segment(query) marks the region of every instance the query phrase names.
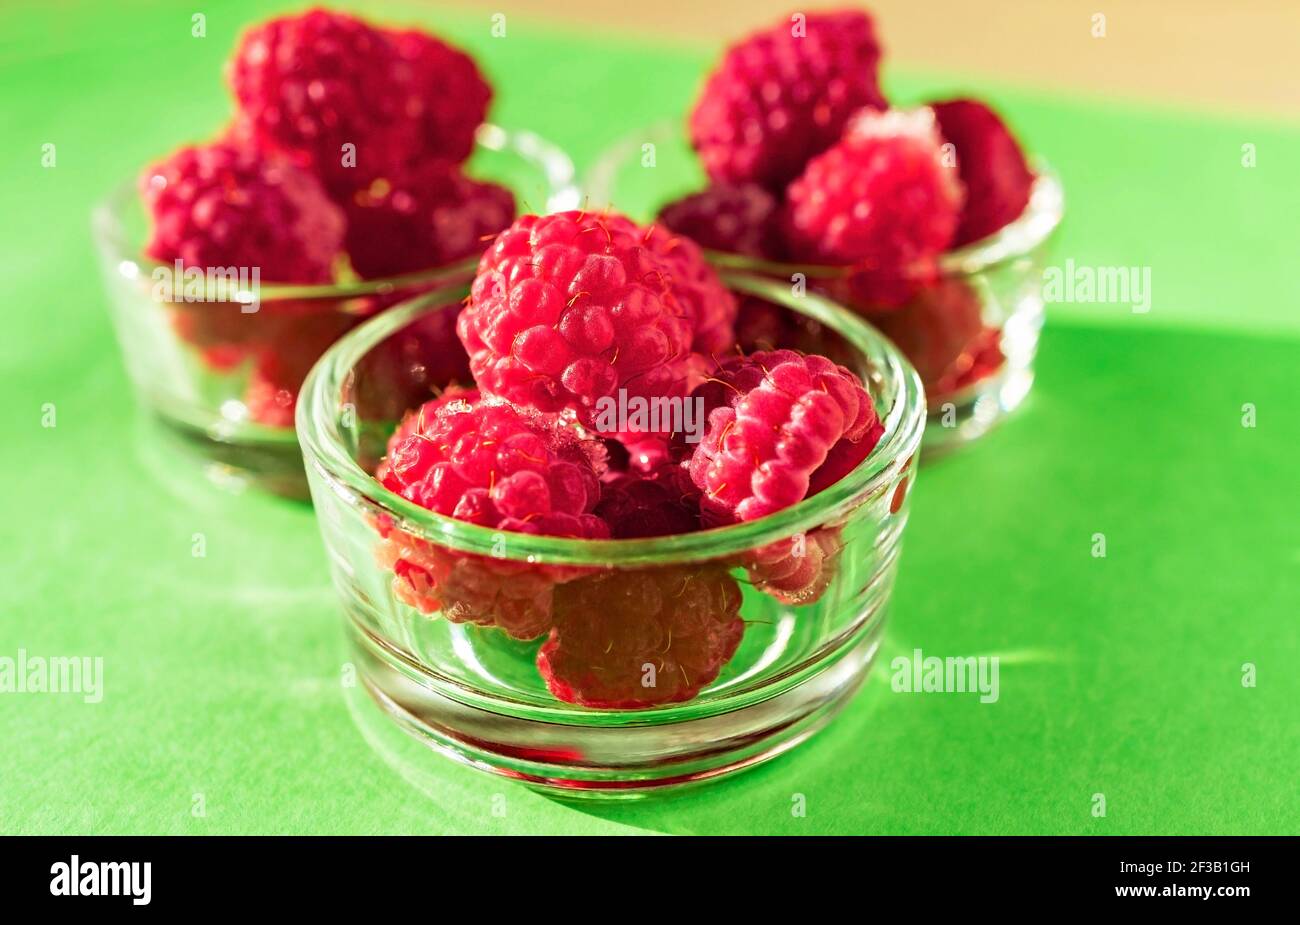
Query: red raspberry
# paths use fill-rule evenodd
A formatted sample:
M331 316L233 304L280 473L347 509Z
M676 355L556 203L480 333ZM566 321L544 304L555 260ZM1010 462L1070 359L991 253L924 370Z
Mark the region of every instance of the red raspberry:
M438 159L459 163L469 156L473 148L475 131L484 120L493 93L471 56L420 30L388 32L399 58L412 70L414 89L406 99L403 113L417 122L417 156L421 159Z
M1018 217L1028 205L1034 178L1017 141L997 114L980 102L960 99L931 105L943 137L955 147L960 176L967 189L967 197L953 244L958 246L979 240L997 231Z
M880 54L871 19L862 11L810 14L800 23L792 19L755 34L728 49L717 69L708 78L690 118L691 139L710 178L722 183L755 182L777 191L801 171L808 160L837 141L850 115L863 107L883 108L885 104L877 83L877 66Z
M187 268L258 268L261 282L313 284L330 282L334 262L341 253L345 218L312 177L282 161L265 160L248 149L231 143L219 143L183 148L142 173L140 191L153 220L153 233L144 251L150 258L170 264L178 260Z
M727 359L719 366L714 379L697 388L691 397L702 399L708 412L708 430L689 460L689 470L694 483L703 493L701 505L706 526L755 519L796 503L806 497L819 469L838 442L848 442L859 459L866 458L881 434L872 400L856 375L824 357L780 350Z
M931 402L943 398L1000 368L1004 360L1000 348L1000 331L984 325L981 315L982 305L979 295L961 279L946 278L920 292L901 309L875 320L879 329L896 344L918 371Z
M611 536L617 539L654 537L692 532L699 529L699 495L688 475L680 465L664 463L648 473L635 471L611 472L602 479L600 500L593 512L609 526Z
M963 194L956 170L942 164L941 142L931 113L925 109L908 112L863 113L851 122L842 141L809 163L805 171L787 190L784 216L787 241L797 259L830 264L862 264L877 271L898 272L939 255L950 245L956 229Z
M480 400L474 391L452 390L408 416L390 440L388 454L376 470L376 477L389 489L430 510L481 525L508 531L599 539L609 537L605 523L591 513L599 495L600 447L551 416L525 412L499 401ZM462 553L443 548L381 523L380 563L394 572L394 595L425 613L439 611L450 620L499 627L516 638L534 638L550 627L552 588L585 573L580 569L545 566Z
M349 193L420 159L462 160L469 151L475 127L482 121L490 92L467 56L431 37L408 33L388 33L346 14L316 9L303 14L271 20L246 32L228 66L228 79L238 105L240 127L262 148L284 154L319 176L334 195L344 199Z
M723 284L696 244L687 238L669 232L658 226L651 226L645 233L643 241L646 247L668 264L675 298L690 320L693 332L691 349L706 355L731 349L735 341L734 327L737 309L736 298Z
M677 281L680 269L651 250L646 241L655 237L621 216L567 212L546 216L525 215L500 234L482 258L469 303L459 316L458 333L469 354L474 377L483 391L547 413L571 408L584 425L593 426L601 398L617 401L622 389L629 401L684 395L693 325L686 304L691 297Z
M603 523L591 513L599 496L597 465L603 465L599 446L550 416L525 412L501 401L477 401L432 401L415 414L415 430L407 423L391 439L383 482L386 488L432 511L488 527L515 532L599 539L609 534Z
M745 558L744 565L755 588L788 605L799 606L816 602L826 590L837 571L839 553L843 545L840 527L822 527L758 549Z
M468 179L454 164L434 161L400 175L398 179L381 179L355 194L345 205L348 223L346 242L353 269L363 278L370 279L409 273L444 265L484 251L489 237L504 229L514 218L515 206L513 194L502 186Z
M745 626L739 614L743 594L735 580L720 566L701 566L612 571L577 580L555 590L555 627L537 655L538 667L551 693L562 701L595 708L636 709L689 700L714 679L738 648Z
M672 231L689 238L702 248L766 259L775 259L778 254L777 215L777 200L771 193L754 184L717 184L699 193L684 197L663 207L659 214L659 222Z

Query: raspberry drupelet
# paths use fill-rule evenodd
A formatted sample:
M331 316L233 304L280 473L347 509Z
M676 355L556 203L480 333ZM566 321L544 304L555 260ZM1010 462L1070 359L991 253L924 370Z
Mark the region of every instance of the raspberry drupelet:
M601 399L615 399L622 389L629 400L680 397L686 393L689 361L701 296L700 280L715 278L689 242L681 241L672 260L662 255L654 229L644 230L622 216L571 211L545 216L525 215L501 233L483 256L467 305L458 319L458 333L469 355L474 378L483 392L544 412L572 411L581 423L592 427Z
M943 138L954 146L961 178L966 187L967 197L953 244L959 246L987 237L1017 218L1028 205L1034 178L1019 144L1000 117L986 105L975 100L957 99L931 105Z
M871 18L860 10L829 13L797 14L730 47L705 83L689 121L692 142L708 175L716 182L731 183L755 182L777 192L802 170L807 160L837 142L849 117L862 107L883 108L885 104L878 86L877 69L880 53Z
M787 190L784 211L784 232L793 256L820 264L862 264L878 271L898 271L940 255L953 241L964 195L956 167L947 165L933 115L927 108L913 111L863 112L848 125L843 140L812 161Z
M779 350L724 359L711 380L694 390L693 397L703 399L709 420L704 438L693 451L688 466L692 480L702 493L701 506L704 524L716 525L756 519L794 504L809 495L811 485L824 486L817 472L830 459L842 475L868 455L884 432L869 395L857 375L823 357Z
M705 565L636 570L616 570L582 578L555 589L553 630L537 656L537 666L552 695L565 702L602 709L636 709L689 700L714 679L739 646L745 627L740 615L741 589L724 567Z

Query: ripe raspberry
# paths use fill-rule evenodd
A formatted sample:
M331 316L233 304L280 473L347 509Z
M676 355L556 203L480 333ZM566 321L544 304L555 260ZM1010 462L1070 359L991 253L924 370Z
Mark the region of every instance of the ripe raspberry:
M371 279L435 268L484 251L488 237L504 229L514 219L515 205L511 191L495 184L475 181L465 176L456 165L444 162L429 162L394 179L381 179L355 194L345 205L348 224L346 243L353 268L362 278Z
M599 497L598 465L603 465L599 446L548 415L527 413L503 402L482 400L473 404L463 401L433 401L417 412L414 431L407 422L390 442L383 484L392 491L432 511L480 525L515 532L601 539L609 534L603 523L591 513Z
M345 218L312 177L282 161L265 160L248 149L225 141L182 149L142 173L140 192L153 220L153 233L145 249L146 256L169 264L179 260L187 268L258 268L262 282L313 284L330 282L334 260L341 254Z
M850 123L841 142L810 162L804 172L787 190L784 215L786 240L796 259L831 264L862 264L875 271L897 272L938 255L948 247L956 230L963 194L956 170L943 164L940 138L931 112L924 110L862 113Z
M878 328L896 344L918 371L931 402L944 398L1000 368L1004 360L1000 347L1000 331L984 325L981 315L982 305L979 295L960 279L946 278L920 292L900 310L877 319Z
M469 303L459 316L458 333L469 354L474 377L484 392L548 413L571 408L583 424L593 426L600 398L618 399L618 390L625 390L628 401L684 395L692 333L690 284L678 282L682 269L652 251L646 242L655 237L621 216L567 212L546 216L524 216L500 234L482 258Z
M239 108L238 125L260 148L281 153L317 175L336 198L344 199L349 193L420 159L462 160L470 150L474 128L482 121L490 92L467 56L431 37L410 33L388 33L346 14L316 9L303 14L271 20L246 32L228 65L227 76Z
M600 448L550 416L525 413L505 403L480 399L474 391L452 390L407 417L390 440L388 454L376 470L376 477L389 489L430 510L470 522L507 531L601 539L609 537L605 523L591 513L599 495ZM552 587L585 573L583 569L546 566L463 553L440 547L381 522L380 564L394 572L393 591L398 598L426 613L439 611L451 621L498 627L517 638L534 638L550 627Z
M471 56L420 30L388 32L398 58L411 69L413 89L405 99L403 114L417 122L416 153L419 159L437 159L458 163L466 159L473 149L475 131L485 118L493 93Z
M782 22L729 48L715 71L708 78L690 118L690 136L707 173L714 181L730 183L754 182L777 191L801 171L808 160L836 142L851 114L864 107L885 108L877 82L877 66L880 54L871 19L862 11L810 14L802 23Z
M749 577L755 588L788 605L799 606L816 602L826 590L837 572L839 554L843 544L840 527L819 527L808 532L755 550L743 562Z
M806 497L817 472L838 442L854 444L852 452L864 459L879 438L878 420L870 397L856 375L824 357L782 350L726 359L719 367L713 380L697 388L691 397L703 399L708 414L708 430L689 460L689 473L702 494L701 507L706 525L752 520L796 503Z
M775 259L778 255L777 200L771 193L754 184L716 184L699 193L684 197L663 207L659 214L659 222L672 231L689 238L702 248L766 259Z
M682 466L667 462L647 473L632 471L608 473L602 480L600 499L593 512L609 526L611 536L617 539L654 537L692 532L699 529L699 494Z
M961 179L966 186L967 197L953 244L959 246L978 240L994 233L1018 217L1028 204L1034 179L1019 145L1003 121L990 109L978 101L958 99L931 105L943 137L956 148L957 162Z
M555 627L537 655L538 668L551 693L562 701L595 708L636 709L689 700L714 679L738 648L745 626L739 615L742 598L740 588L723 567L714 566L682 566L656 569L610 571L574 581L555 590Z
M643 242L650 251L658 256L669 266L671 283L676 300L688 317L693 331L691 349L705 355L725 351L734 345L734 327L737 309L737 299L723 284L696 244L685 237L671 233L656 224L646 231Z

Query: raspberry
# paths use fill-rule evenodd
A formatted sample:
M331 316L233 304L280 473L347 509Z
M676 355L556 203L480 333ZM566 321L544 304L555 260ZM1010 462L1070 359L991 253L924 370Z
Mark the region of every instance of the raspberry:
M880 54L871 19L861 11L813 14L798 22L784 22L753 35L728 49L718 67L707 79L690 119L690 137L708 175L717 182L733 183L754 182L777 191L801 171L808 160L836 142L851 114L864 107L883 108L885 104L877 83L877 66Z
M736 297L724 286L695 243L684 237L670 233L658 226L651 226L644 235L643 244L669 266L671 284L677 302L689 318L693 332L691 349L706 355L727 350L734 344L734 326L737 309Z
M813 160L787 190L784 213L786 241L797 259L830 264L860 264L877 271L895 274L944 252L956 230L963 192L955 170L942 164L941 141L929 110L911 111L865 112L851 121L841 142Z
M436 512L487 527L516 532L602 539L609 531L591 512L599 496L597 465L602 463L599 446L551 417L527 413L503 402L482 400L476 403L440 400L429 403L415 413L415 429L408 420L390 440L383 485L408 500Z
M617 539L654 537L685 533L699 529L699 495L686 472L678 465L664 463L647 473L634 471L609 473L602 479L600 500L593 512L609 526L611 536Z
M509 531L599 539L608 538L608 527L590 512L598 499L599 447L552 417L526 413L505 403L480 399L474 391L452 390L407 417L390 440L388 454L376 470L376 477L389 489L430 510L481 525ZM439 611L451 621L498 627L516 638L534 638L550 627L552 588L585 573L584 569L547 566L463 553L443 548L382 523L378 561L393 572L394 595L425 613Z
M967 198L953 244L960 246L991 235L1018 217L1028 204L1034 179L1019 145L1003 121L988 107L976 101L959 99L931 105L943 137L956 148L958 169L967 191Z
M471 56L428 34L417 30L389 32L399 59L410 67L413 75L413 90L405 101L403 113L417 121L417 154L422 159L437 159L459 163L469 156L473 148L475 131L485 119L492 92Z
M169 264L178 260L186 267L207 268L228 267L258 269L262 282L314 284L330 282L334 260L341 254L345 218L312 177L282 161L264 160L247 148L227 142L183 148L145 171L140 180L141 195L153 219L153 233L144 251L149 257Z
M900 310L877 319L878 328L896 344L918 371L931 402L945 397L998 369L1003 362L1000 346L1000 331L984 325L981 317L982 305L978 294L960 279L946 278L920 292Z
M271 20L246 32L228 65L228 79L239 108L238 125L261 148L288 156L299 166L313 171L338 199L420 159L462 160L471 148L474 129L483 119L490 92L469 58L434 38L413 33L388 33L346 14L316 9L303 14Z
M454 164L434 161L403 173L398 179L377 179L369 188L357 192L345 205L348 224L346 242L353 269L363 278L370 279L408 273L444 265L484 251L487 238L508 226L514 217L515 206L513 194L502 186L468 179Z
M636 709L689 700L714 679L738 648L745 626L739 615L742 597L739 585L719 566L680 566L656 569L611 571L584 578L555 589L554 629L538 653L537 664L550 692L562 701L595 708Z
M808 532L758 549L745 558L744 565L755 588L788 605L799 606L816 602L826 590L837 571L838 556L842 546L841 530L836 527L819 527Z
M659 212L659 222L672 231L689 238L701 247L763 259L775 259L778 254L778 242L776 220L778 202L772 194L755 184L716 184L703 191L668 204Z
M479 386L486 392L547 413L571 409L583 424L593 426L601 399L617 399L621 389L629 401L684 395L693 325L687 306L694 296L689 285L678 283L682 267L657 255L646 243L655 237L621 216L567 212L546 216L524 216L499 235L482 259L468 305L460 314L457 331L470 356L471 369ZM686 261L691 250L682 246L679 260Z
M689 459L689 473L702 492L701 507L706 526L752 520L796 503L806 497L829 453L842 440L854 445L851 453L865 459L879 438L878 420L870 397L855 374L823 357L780 350L730 358L721 363L713 380L697 388L691 397L702 399L709 416L706 434Z

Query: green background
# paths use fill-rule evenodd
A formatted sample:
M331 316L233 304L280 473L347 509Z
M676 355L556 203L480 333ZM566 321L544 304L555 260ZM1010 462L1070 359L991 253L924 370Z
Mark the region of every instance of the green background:
M135 410L108 321L87 227L91 204L153 157L212 132L229 112L219 69L239 29L268 11L246 1L209 6L206 38L191 38L190 4L7 3L0 13L0 170L4 191L0 254L6 303L0 357L3 385L0 654L102 656L106 695L95 705L73 695L0 694L0 831L80 833L388 832L963 833L1300 833L1300 539L1297 486L1300 277L1296 274L1300 131L1292 127L1081 100L890 72L888 86L901 101L963 88L989 95L1064 179L1069 206L1055 261L1151 268L1152 310L1143 316L1118 305L1052 305L1034 392L1021 412L971 450L924 467L883 654L1000 655L1001 700L989 706L968 695L894 695L882 670L828 730L792 754L712 788L643 803L573 807L440 759L387 724L358 690L341 688L342 634L313 517L306 506L218 489L157 441ZM581 166L632 129L685 112L713 49L659 47L511 19L506 39L491 38L488 17L394 6L388 19L426 22L474 50L497 85L496 121L537 131L566 148ZM43 144L57 145L57 166L41 167ZM44 404L57 406L57 427L41 427ZM1242 167L1242 144L1254 144L1258 166ZM1242 686L1243 663L1256 665L1257 687ZM1256 406L1257 427L1242 427L1243 404ZM193 534L205 535L206 558L191 556ZM1106 535L1107 557L1092 556L1094 533ZM1091 814L1096 793L1106 796L1106 817ZM806 798L806 816L791 814L796 794Z

